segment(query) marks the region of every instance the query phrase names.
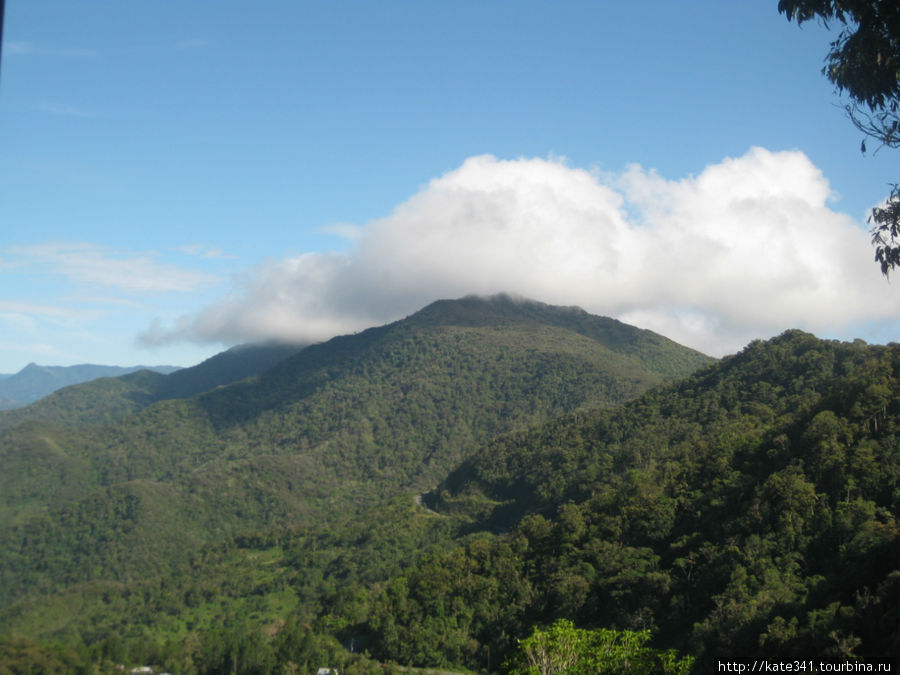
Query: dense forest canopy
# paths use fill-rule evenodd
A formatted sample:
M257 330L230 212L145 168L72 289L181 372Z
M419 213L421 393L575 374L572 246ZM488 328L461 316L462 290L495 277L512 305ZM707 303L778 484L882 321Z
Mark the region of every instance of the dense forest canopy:
M7 428L0 440L4 471L0 515L0 627L13 634L101 647L113 632L139 653L156 634L172 641L225 629L245 608L248 594L260 599L248 631L297 610L307 616L335 587L351 580L361 584L388 578L429 548L453 542L453 519L439 518L413 501L414 495L442 480L459 462L498 433L537 424L572 410L610 407L712 361L653 333L583 312L500 296L437 302L403 321L285 353L273 367L258 369L259 356L270 357L272 347L249 355L258 375L190 397L190 388L247 367L247 351L165 377L146 373L70 388L5 418ZM257 556L270 560L272 577L256 592L246 565Z
M462 617L448 612L447 623L469 622L468 634L478 640L449 658L483 667L487 651L508 653L529 626L567 617L582 626L652 631L659 646L686 649L697 658L698 672L705 672L716 658L752 659L760 655L790 660L822 655L830 659L870 662L897 660L900 643L900 534L896 515L900 500L900 448L898 444L900 348L820 341L796 330L747 349L674 385L656 390L615 410L569 416L534 429L499 437L456 470L436 492L437 510L468 515L476 532L507 532L426 561L407 574L406 597L388 588L378 597L384 622L396 622L398 606L459 607L463 585L500 581L500 592L519 598L462 608ZM378 623L376 633L390 649L416 653L423 615L388 631ZM439 592L419 590L426 566L475 570L480 580L461 582L453 574Z
M392 664L481 672L529 672L563 662L574 672L709 672L719 660L748 661L758 658L861 664L896 662L900 648L900 347L824 341L794 330L714 363L660 338L573 310L501 300L439 303L397 324L305 349L255 378L187 400L162 401L107 426L55 427L25 422L3 435L4 463L23 478L20 484L5 483L0 535L2 648L11 662L79 664L87 669L146 663L175 672L304 672L328 665L349 672L391 672Z

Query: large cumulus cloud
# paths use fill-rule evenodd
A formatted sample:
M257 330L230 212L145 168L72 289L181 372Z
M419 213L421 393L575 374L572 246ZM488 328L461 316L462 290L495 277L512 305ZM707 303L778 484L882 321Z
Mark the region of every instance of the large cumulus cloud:
M895 320L900 314L897 292L879 275L864 227L831 207L828 181L803 153L753 149L742 157L727 159L691 177L672 181L636 165L615 176L573 167L556 158L503 160L487 155L469 158L461 166L432 181L387 216L352 230L353 243L348 253L312 253L289 259L268 261L247 272L229 296L170 327L157 322L140 337L147 344L182 339L230 343L262 339L319 340L404 316L438 298L507 292L552 303L571 304L658 331L708 353L721 354L738 349L752 338L768 336L793 326L826 333L856 322Z

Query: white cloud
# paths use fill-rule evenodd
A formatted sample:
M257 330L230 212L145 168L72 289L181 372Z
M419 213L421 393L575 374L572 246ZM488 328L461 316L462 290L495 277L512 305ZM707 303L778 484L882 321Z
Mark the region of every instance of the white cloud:
M353 247L347 254L317 253L263 263L245 275L232 295L169 328L157 323L140 338L149 345L175 340L234 342L267 338L317 340L401 317L438 298L504 291L552 303L573 304L661 332L713 355L736 350L755 337L766 337L790 327L829 332L854 322L900 319L897 291L880 277L865 230L850 218L829 208L830 185L802 152L772 152L755 147L745 155L710 166L697 176L673 181L635 165L616 176L593 174L555 159L499 160L489 155L470 158L462 166L434 180L388 215L354 231Z
M102 296L88 295L70 295L65 298L66 301L80 304L101 305L142 309L146 309L148 307L147 303L132 299L123 297Z
M0 311L7 315L39 316L64 320L71 320L84 316L84 311L65 307L35 303L18 301L6 301L0 300Z
M103 316L103 312L96 310L75 309L71 307L19 301L12 301L0 300L0 324L5 324L5 331L22 331L28 334L35 333L42 324L48 324L70 332L85 321L95 320Z
M233 259L237 256L226 254L220 247L199 243L180 246L175 249L182 253L206 259Z
M56 243L8 247L5 251L19 258L19 263L48 265L53 273L64 275L75 282L91 286L106 287L128 292L141 293L182 292L191 291L217 282L218 278L213 275L161 262L154 253L121 251L109 247L86 243Z
M361 226L350 223L333 223L328 225L322 226L316 229L321 233L333 235L351 242L357 241L365 234L365 228Z

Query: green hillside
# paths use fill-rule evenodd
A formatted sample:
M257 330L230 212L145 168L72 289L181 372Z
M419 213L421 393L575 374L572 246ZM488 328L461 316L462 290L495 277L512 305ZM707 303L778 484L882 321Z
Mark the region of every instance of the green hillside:
M61 388L26 407L0 412L0 429L13 427L22 422L38 420L64 426L108 423L125 416L137 413L152 403L170 398L186 398L261 373L301 349L298 345L268 343L240 345L218 354L195 366L164 373L144 369L118 376L98 376L90 381Z
M70 366L42 366L31 362L18 373L0 376L0 410L13 409L27 405L64 387L78 384L101 378L112 378L143 370L164 374L176 372L179 368L171 366L143 366L125 367L85 364Z
M452 534L451 524L413 503L413 495L439 482L454 467L497 434L537 424L572 410L614 406L664 381L710 363L711 359L656 335L572 308L560 308L502 297L438 302L402 321L305 348L258 375L187 399L175 398L145 405L132 381L121 387L141 411L103 424L66 427L39 420L19 424L0 435L0 561L0 631L100 645L112 631L134 640L180 640L193 631L222 629L244 607L247 589L261 588L254 621L273 620L295 607L311 613L340 577L368 583L395 573ZM244 550L271 562L264 570L250 571ZM159 385L143 374L151 399ZM123 606L124 588L132 599Z
M484 668L507 656L532 628L564 617L586 627L651 632L657 645L694 654L696 672L715 672L719 661L749 663L764 657L773 662L898 663L900 648L900 345L881 347L823 341L794 330L766 343L754 343L742 352L669 387L657 389L617 409L570 415L536 428L499 437L468 459L431 495L430 505L439 512L467 519L470 542L463 547L438 551L390 582L372 587L366 610L347 612L360 620L345 632L367 636L372 654L406 663Z
M257 377L186 400L162 401L112 425L67 429L31 422L0 436L1 461L18 477L2 486L0 654L14 663L88 664L112 672L115 663L151 663L174 672L314 672L325 664L348 673L402 672L390 664L479 672L527 672L525 650L570 648L583 672L720 672L721 664L759 660L861 668L900 659L900 347L826 341L793 330L666 384L653 385L680 359L697 366L710 361L659 337L572 309L499 298L439 302L403 321L305 349Z

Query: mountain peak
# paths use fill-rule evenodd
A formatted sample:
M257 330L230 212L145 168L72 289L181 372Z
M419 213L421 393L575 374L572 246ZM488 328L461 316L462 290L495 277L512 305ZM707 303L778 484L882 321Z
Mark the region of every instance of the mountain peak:
M429 323L442 322L460 325L502 325L523 320L545 322L552 317L557 317L563 314L590 316L579 307L564 307L551 305L521 296L503 293L493 295L469 295L456 299L443 299L435 301L410 317L411 319L424 320Z

